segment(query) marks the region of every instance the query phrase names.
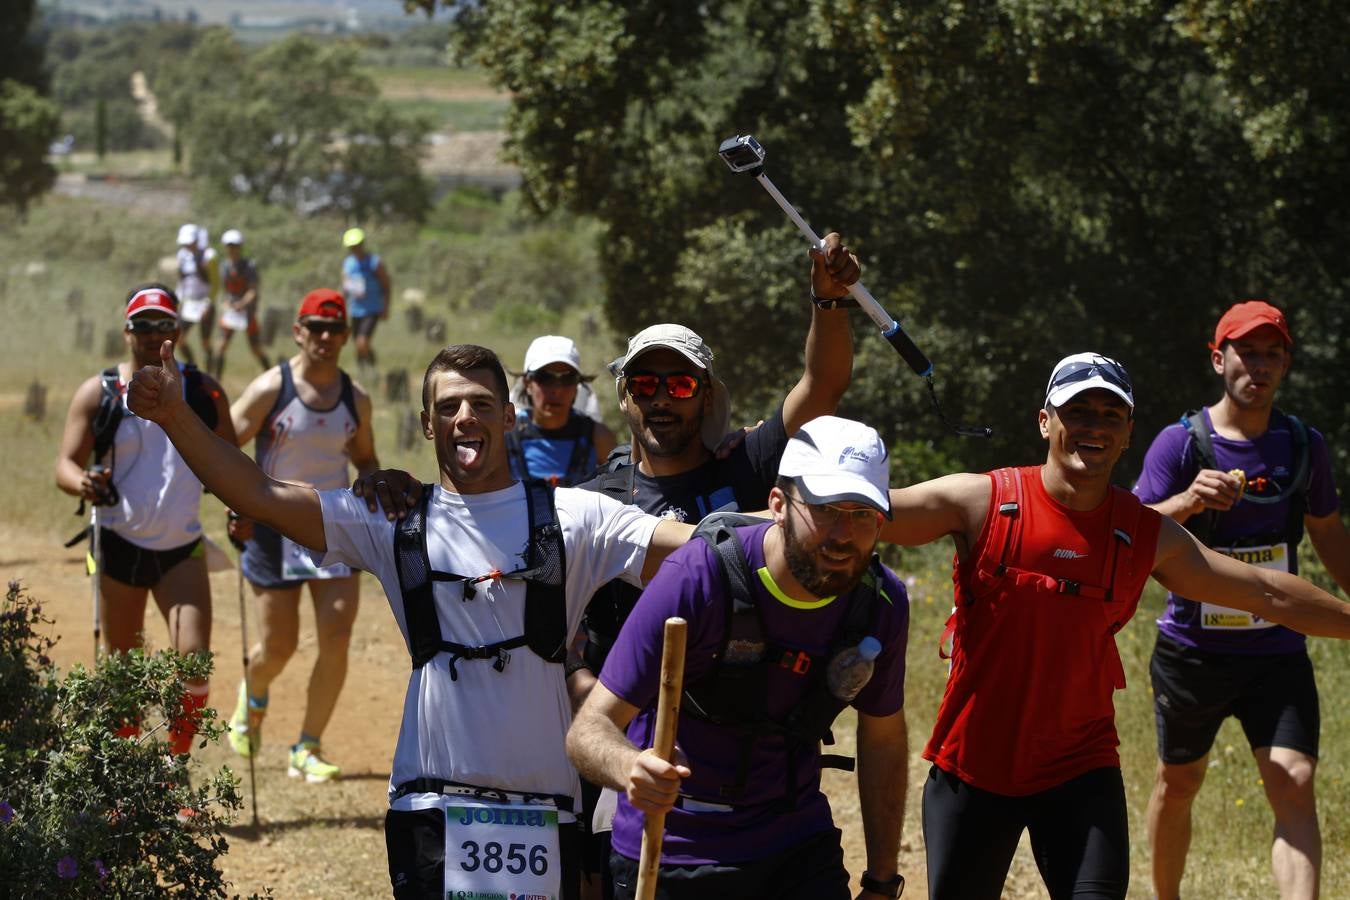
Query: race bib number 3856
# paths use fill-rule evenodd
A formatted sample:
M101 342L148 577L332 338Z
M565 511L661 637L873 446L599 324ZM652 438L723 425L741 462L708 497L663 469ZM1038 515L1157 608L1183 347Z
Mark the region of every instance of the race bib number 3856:
M449 900L559 900L561 883L557 810L547 806L497 803L489 801L446 797L446 847L444 871L445 897Z

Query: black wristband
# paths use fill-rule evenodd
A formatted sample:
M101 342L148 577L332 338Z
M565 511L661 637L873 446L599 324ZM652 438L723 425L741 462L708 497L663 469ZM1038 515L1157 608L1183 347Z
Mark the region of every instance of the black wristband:
M585 669L589 670L590 666L585 660L575 660L565 663L565 677L569 678L578 671Z
M816 307L825 310L855 308L859 308L859 303L851 294L838 298L820 298L811 293L811 299Z
M866 891L879 894L891 898L900 898L906 882L902 874L897 873L893 878L883 881L874 878L865 870L861 876L860 881L861 887Z

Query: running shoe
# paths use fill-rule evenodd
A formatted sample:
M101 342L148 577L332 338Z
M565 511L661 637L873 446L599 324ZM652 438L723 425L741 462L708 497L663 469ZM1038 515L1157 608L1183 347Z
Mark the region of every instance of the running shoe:
M240 682L236 707L230 720L227 734L230 745L237 754L246 758L253 756L261 748L261 727L266 709L250 708L245 681Z
M290 752L289 759L288 775L293 778L301 778L310 783L321 783L337 778L340 774L340 767L326 761L321 757L319 744L309 742L295 745Z

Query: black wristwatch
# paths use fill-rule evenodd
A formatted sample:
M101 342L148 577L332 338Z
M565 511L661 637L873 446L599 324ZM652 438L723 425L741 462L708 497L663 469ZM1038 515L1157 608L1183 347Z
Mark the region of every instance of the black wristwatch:
M850 294L837 298L821 298L816 296L812 292L811 299L815 306L824 310L830 310L848 308L855 308L859 307L858 301Z
M860 880L861 887L866 891L882 895L891 898L900 898L906 882L903 875L897 873L893 878L883 881L872 877L869 872L863 871Z

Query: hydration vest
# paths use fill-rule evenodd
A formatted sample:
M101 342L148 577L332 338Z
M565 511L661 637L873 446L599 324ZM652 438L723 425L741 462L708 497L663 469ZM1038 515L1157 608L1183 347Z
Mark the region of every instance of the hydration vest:
M413 668L420 668L440 652L450 653L449 669L452 680L457 680L456 662L461 659L492 659L494 669L501 673L509 661L511 649L525 646L547 662L561 665L565 661L567 642L565 591L565 558L562 533L557 517L552 487L543 481L525 480L525 488L529 530L524 567L510 572L494 571L477 577L432 570L427 549L427 524L432 485L424 485L421 501L402 521L394 534L395 556ZM463 582L465 603L473 598L476 583L508 578L520 579L526 583L524 635L480 646L467 646L444 638L436 611L433 582Z
M555 486L573 486L587 479L595 470L592 460L594 456L594 420L570 409L567 421L560 429L543 430L531 419L520 420L515 428L506 434L506 443L513 476L521 480L543 477L530 473L525 445L531 442L571 442L571 450L564 475L547 478Z
M863 577L847 598L849 607L826 652L814 654L798 648L775 644L767 638L746 553L735 530L737 526L763 524L765 519L737 513L714 513L701 522L694 532L716 552L726 601L723 637L711 670L697 681L685 686L681 709L687 715L739 732L743 744L734 781L720 789L720 799L733 802L745 789L755 743L764 736L779 735L787 741L787 808L791 808L797 796L797 754L822 742L832 744L831 724L849 703L835 697L827 687L826 672L833 655L853 647L874 631L881 576L880 562L874 554ZM807 679L807 688L788 716L778 720L767 715L769 674L776 668L788 668ZM821 767L853 770L852 758L823 753Z
M1292 553L1301 541L1304 533L1304 517L1310 476L1308 432L1305 424L1293 414L1282 413L1288 421L1291 434L1292 450L1290 459L1294 466L1294 475L1287 488L1272 496L1257 495L1248 491L1242 495L1240 502L1264 505L1290 500L1289 517L1278 532L1246 536L1238 540L1235 545L1254 545L1286 540ZM1218 469L1211 433L1202 410L1192 410L1183 415L1181 421L1190 439L1186 445L1185 458L1194 460L1201 468ZM1184 525L1201 542L1211 546L1219 517L1224 514L1218 510L1206 509L1201 513L1190 517Z
M960 587L970 602L978 603L981 595L998 589L1003 579L1011 579L1014 589L1043 593L1074 595L1091 600L1115 601L1119 572L1132 570L1133 544L1142 506L1128 491L1112 486L1110 491L1115 495L1109 525L1112 539L1110 550L1109 576L1105 585L1092 585L1007 564L1009 552L1014 543L1020 543L1022 484L1016 468L1003 468L993 472L996 514L988 525L989 531L984 550L974 562L968 576ZM950 658L942 647L954 633L956 616L953 612L946 624L939 643L939 656L944 659ZM1110 625L1110 634L1115 635L1134 613L1131 605L1128 615ZM996 563L990 556L994 546L1001 547Z

